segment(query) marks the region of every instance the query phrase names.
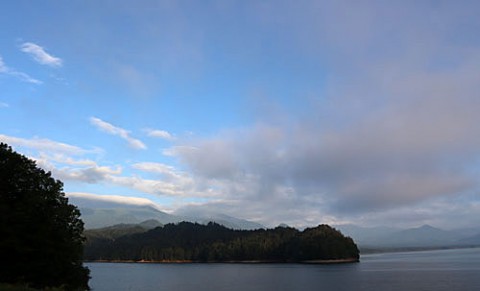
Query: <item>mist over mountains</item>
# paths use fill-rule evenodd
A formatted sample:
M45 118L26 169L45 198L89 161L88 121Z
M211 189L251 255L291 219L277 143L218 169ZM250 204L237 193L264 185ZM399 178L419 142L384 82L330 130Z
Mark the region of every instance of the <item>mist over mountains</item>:
M210 222L215 222L228 228L235 229L251 230L255 229L266 228L263 225L250 221L233 217L220 213L215 213L203 211L192 212L188 213L184 212L169 214L158 209L154 205L144 204L137 204L139 205L109 201L100 201L84 197L70 196L69 200L81 210L81 217L85 224L85 229L91 229L102 228L120 224L124 224L128 225L137 224L150 220L154 220L161 224L176 223L185 221L203 224Z
M470 228L449 230L445 230L428 225L405 229L381 226L382 227L363 227L350 224L346 225L340 225L334 226L345 235L352 237L359 246L364 249L382 249L421 248L454 247L476 246L480 244L480 228Z
M203 210L195 209L181 210L171 214L159 210L155 205L146 203L133 204L117 202L110 200L100 201L86 197L70 196L70 201L79 207L86 229L112 228L111 231L120 230L131 228L133 232L152 228L170 223L178 223L184 221L203 224L214 222L232 229L250 230L266 228L264 225L243 219L237 218L220 213L215 213ZM446 230L428 225L411 228L403 228L383 226L375 227L366 227L350 224L333 226L345 235L352 237L359 247L364 250L383 249L457 247L474 246L480 245L480 228L462 228L450 230Z

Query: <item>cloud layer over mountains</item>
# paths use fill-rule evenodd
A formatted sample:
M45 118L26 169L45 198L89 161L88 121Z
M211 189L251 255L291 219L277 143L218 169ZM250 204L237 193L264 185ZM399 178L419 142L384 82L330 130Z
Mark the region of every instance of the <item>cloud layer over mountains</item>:
M375 225L386 224L407 227L429 224L440 227L473 226L480 215L480 95L480 37L479 4L475 1L451 2L309 1L294 6L288 1L233 2L186 7L172 3L160 3L151 7L120 5L95 9L99 20L91 33L72 24L89 41L71 40L79 52L88 51L80 58L65 45L60 55L51 44L47 49L33 42L21 42L19 64L31 63L49 72L78 67L99 80L75 80L71 88L61 87L57 99L33 103L36 99L20 102L0 99L0 112L12 112L25 104L64 104L62 110L72 110L56 116L47 110L28 109L42 117L18 129L3 129L0 139L20 149L65 182L68 192L87 192L93 195L119 195L151 200L164 210L185 212L208 211L251 220L270 226L286 223L293 226L316 225L320 223ZM40 85L18 65L1 51L0 77ZM112 13L133 22L127 26L102 20ZM68 134L61 123L51 117L68 120ZM33 116L22 111L9 117ZM64 75L73 79L80 71ZM37 133L43 121L44 135ZM75 99L74 106L66 104Z

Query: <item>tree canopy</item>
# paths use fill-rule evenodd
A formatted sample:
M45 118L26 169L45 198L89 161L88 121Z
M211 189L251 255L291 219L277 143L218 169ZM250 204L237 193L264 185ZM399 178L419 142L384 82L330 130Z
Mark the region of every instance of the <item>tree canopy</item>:
M127 233L116 237L102 236L97 232L87 234L87 242L84 256L88 260L121 260L170 262L175 261L210 262L232 262L251 261L274 262L303 262L329 260L343 260L356 261L359 257L359 251L353 240L327 225L321 225L301 231L288 227L278 227L274 229L242 230L232 230L215 223L204 225L185 222L177 224L169 224L141 233Z
M83 234L83 223L80 218L80 213L78 209L69 203L63 191L63 183L53 178L50 172L46 172L37 166L35 162L22 155L15 152L6 144L0 142L0 259L1 265L0 282L27 284L35 288L56 287L62 287L68 290L88 290L89 270L82 265L84 239Z

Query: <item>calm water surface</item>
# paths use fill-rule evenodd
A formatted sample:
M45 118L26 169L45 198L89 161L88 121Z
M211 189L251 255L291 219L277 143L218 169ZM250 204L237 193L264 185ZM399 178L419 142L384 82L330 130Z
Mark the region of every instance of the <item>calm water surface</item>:
M198 290L243 290L388 290L480 290L480 248L468 249L394 253L366 255L361 257L361 262L356 264L330 265L276 264L146 264L124 263L91 263L85 264L90 268L92 278L89 285L96 291L107 290L173 290L177 291Z

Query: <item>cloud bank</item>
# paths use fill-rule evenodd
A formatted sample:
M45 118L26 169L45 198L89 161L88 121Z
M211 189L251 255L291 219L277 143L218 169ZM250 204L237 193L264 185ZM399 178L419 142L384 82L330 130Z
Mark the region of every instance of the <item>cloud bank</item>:
M157 205L152 201L148 199L144 198L124 196L114 195L98 195L90 193L76 192L69 192L65 195L70 198L78 198L96 201L111 202L121 204L130 205L145 206L149 206L157 208Z
M193 210L198 208L253 220L272 226L284 222L295 227L323 223L355 223L367 225L383 224L413 226L427 223L439 226L473 226L480 215L479 183L480 155L479 75L480 59L478 5L475 1L465 3L404 1L395 3L372 1L305 1L298 5L275 1L248 3L247 23L222 27L221 50L227 52L220 56L212 53L202 41L205 34L205 43L212 41L218 21L204 27L192 22L204 19L183 17L177 32L167 31L180 39L183 46L205 58L205 66L210 61L209 56L219 57L232 70L238 65L244 76L250 74L246 68L265 69L242 83L243 94L248 95L250 87L266 88L264 101L249 95L255 122L233 128L224 128L215 134L201 137L201 133L181 138L159 129L145 129L146 136L168 140L172 146L163 150L163 156L147 155L148 151L138 152L117 164L87 155L82 148L37 138L30 140L5 136L0 137L12 143L33 147L40 151L35 157L62 180L110 187L172 200L168 207ZM102 131L121 138L132 148L147 150L147 145L132 136L132 132L92 116L89 122ZM145 89L145 76L133 65L117 71L134 89ZM192 59L172 44L163 55L183 63ZM230 24L230 14L239 12L236 5L226 5L220 10ZM0 60L0 72L12 75L12 70ZM304 84L315 89L307 93L301 88ZM144 7L138 6L138 11L126 10L142 15ZM255 29L255 33L245 30L244 25ZM268 69L277 67L283 69L273 73ZM228 92L220 91L223 98L229 98ZM158 54L155 46L149 45L149 49ZM305 83L298 80L305 77L311 78ZM179 17L171 17L174 25ZM208 103L213 109L222 107Z
M247 128L226 130L213 137L194 140L187 145L166 150L171 154L175 154L192 172L197 180L214 186L215 190L223 194L223 199L201 205L208 208L225 209L234 213L245 213L272 222L293 221L304 224L310 220L322 220L336 222L373 221L367 217L393 217L400 212L405 218L415 212L438 213L441 204L456 203L480 215L478 211L479 175L480 123L478 89L480 78L476 69L480 64L480 48L473 38L474 29L465 28L459 20L461 14L468 23L475 17L468 12L446 4L433 7L422 4L418 6L353 3L348 7L330 3L313 5L311 12L292 10L290 16L303 12L302 16L289 23L278 13L265 21L269 24L289 27L286 33L304 47L306 54L322 53L328 59L329 75L322 93L308 101L299 97L299 102L307 102L309 110L296 114L284 108L285 114L269 119L269 112L260 112L258 124ZM272 101L270 109L285 106ZM292 35L307 28L308 23L308 34ZM456 208L444 215L455 215Z

